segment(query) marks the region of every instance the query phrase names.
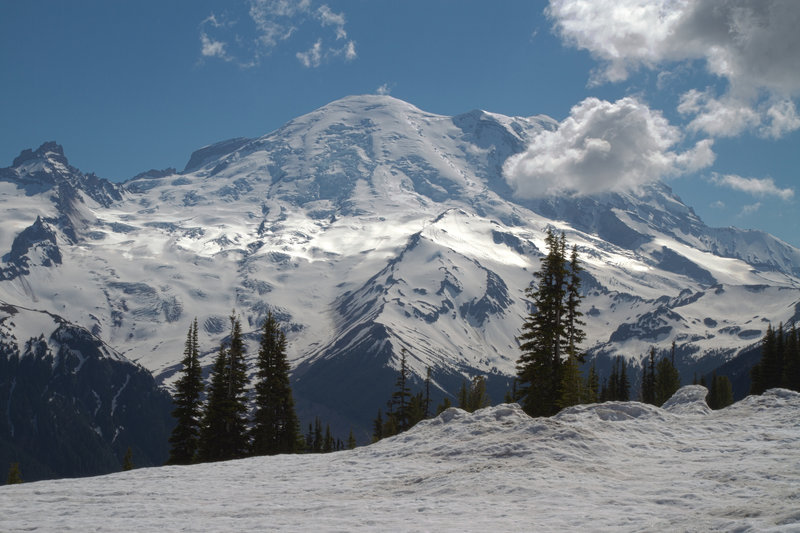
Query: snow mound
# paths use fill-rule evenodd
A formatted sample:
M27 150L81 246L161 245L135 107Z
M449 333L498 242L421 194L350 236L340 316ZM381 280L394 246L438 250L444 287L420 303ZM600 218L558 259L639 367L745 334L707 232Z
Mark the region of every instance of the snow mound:
M711 413L711 409L708 406L705 400L708 394L708 388L698 385L689 385L681 388L666 402L662 405L662 409L672 413L706 415Z
M569 531L800 531L797 497L800 480L800 394L778 388L709 414L704 401L705 388L693 386L680 389L664 409L626 401L569 408L552 418L529 418L517 404L505 404L468 413L454 407L398 436L368 446L334 454L263 457L201 465L141 469L102 477L51 481L0 487L0 509L4 531L261 531L266 528L278 531Z

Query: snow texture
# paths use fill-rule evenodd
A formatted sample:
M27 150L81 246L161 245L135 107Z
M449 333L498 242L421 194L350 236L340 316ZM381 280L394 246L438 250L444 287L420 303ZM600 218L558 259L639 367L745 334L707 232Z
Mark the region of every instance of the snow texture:
M3 531L359 531L800 531L800 394L779 389L751 397L720 411L710 411L704 401L706 389L691 385L678 391L663 409L634 402L615 402L570 408L551 418L530 418L515 404L503 404L469 414L454 407L398 436L356 450L324 455L274 456L210 464L142 469L95 478L67 479L0 487L0 510Z

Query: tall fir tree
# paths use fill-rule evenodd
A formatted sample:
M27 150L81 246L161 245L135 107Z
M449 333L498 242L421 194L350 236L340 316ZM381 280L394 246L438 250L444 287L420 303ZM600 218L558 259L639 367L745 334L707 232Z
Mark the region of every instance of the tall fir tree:
M663 357L657 364L654 385L655 405L661 406L674 395L674 394L680 387L680 375L673 363L674 358Z
M251 434L251 450L254 455L270 455L295 452L300 429L294 406L294 402L289 377L289 365L287 360L285 334L280 329L277 321L270 311L264 323L257 361L257 381L254 386L255 394L255 409Z
M536 285L526 288L526 295L532 300L533 310L524 321L519 339L522 353L517 362L517 373L520 385L520 396L524 410L532 416L549 416L557 412L560 402L562 375L566 359L571 355L582 360L578 347L585 335L580 327L582 323L578 309L580 301L579 289L580 285L579 274L581 269L577 253L577 248L573 247L570 261L566 260L566 242L564 233L560 237L549 228L544 239L549 252L541 260L540 269L534 275Z
M732 385L728 377L723 375L717 376L715 372L712 377L710 390L707 396L707 403L710 408L716 410L721 409L730 405L733 403Z
M395 385L395 390L392 395L391 400L391 410L390 415L394 418L396 426L396 433L403 432L410 428L412 419L410 411L410 407L411 393L409 387L409 372L407 364L407 353L405 348L402 348L401 353L400 367Z
M171 447L167 464L190 464L195 460L198 449L202 410L202 402L201 398L203 391L202 371L199 360L198 324L195 318L188 332L182 362L182 375L177 381L175 387L176 391L173 399L175 406L172 415L176 420L176 425L173 430L169 440Z
M651 347L649 355L650 356L643 361L643 375L641 389L641 401L644 403L655 404L655 348Z
M231 330L229 346L221 345L219 352L214 364L201 430L199 456L200 461L218 461L246 457L249 447L247 425L247 408L245 391L248 381L246 372L245 355L239 318L231 315Z

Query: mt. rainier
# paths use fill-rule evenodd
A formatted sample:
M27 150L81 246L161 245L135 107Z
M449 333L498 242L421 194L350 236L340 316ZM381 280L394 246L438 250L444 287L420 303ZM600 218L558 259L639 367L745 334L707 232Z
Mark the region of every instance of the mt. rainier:
M55 313L86 329L169 385L175 376L189 322L198 316L206 365L227 330L231 308L242 316L253 357L259 328L269 309L278 315L287 332L296 396L303 414L321 413L345 431L349 423L363 429L388 397L401 347L408 350L410 368L419 379L430 365L439 393L453 393L465 376L488 375L495 403L500 400L519 354L516 338L529 307L523 294L538 266L547 226L566 233L567 242L577 244L586 269L583 284L588 349L603 373L611 356L622 355L635 363L654 346L665 351L674 339L684 379L707 372L760 339L769 323L787 322L800 316L800 251L762 232L709 228L662 183L651 186L638 195L617 193L581 198L518 200L502 175L507 157L522 151L535 132L556 127L550 117L507 117L478 110L454 117L430 114L389 96L359 96L340 99L257 139L232 139L196 151L183 171L150 171L117 186L71 167L55 142L24 153L0 173L0 269L0 301Z

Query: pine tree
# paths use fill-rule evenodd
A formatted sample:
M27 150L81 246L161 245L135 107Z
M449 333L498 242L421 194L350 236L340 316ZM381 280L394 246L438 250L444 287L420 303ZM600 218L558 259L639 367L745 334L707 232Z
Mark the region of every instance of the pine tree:
M436 412L437 416L443 412L451 407L452 407L452 403L448 397L444 397L441 402L437 407Z
M295 410L289 376L289 365L287 361L285 336L271 312L269 312L263 327L260 347L257 360L257 381L254 387L255 393L255 411L251 433L252 441L251 450L254 455L271 455L283 453L292 453L296 451L297 437L300 430Z
M181 362L183 375L178 379L175 386L176 390L174 398L175 408L171 414L177 421L169 440L171 446L169 458L166 464L190 464L195 459L198 448L202 410L201 396L203 391L202 371L199 360L198 325L196 317L189 329L185 345L184 356Z
M350 450L354 449L357 447L357 443L352 429L351 427L348 437L347 445L347 449Z
M563 368L560 389L560 396L558 404L559 409L561 409L583 403L585 388L580 371L577 358L574 354L570 354L567 359Z
M586 380L586 384L585 403L597 403L600 398L600 390L599 377L597 373L595 364L593 363L589 370Z
M777 357L776 335L771 325L769 323L765 336L762 340L762 356L759 362L755 365L751 371L751 394L761 394L770 388L775 387L775 382L778 380L779 370L777 366Z
M245 394L247 379L240 322L237 317L231 316L230 346L221 345L213 367L211 380L201 430L199 456L200 461L219 461L245 457L249 447L247 428L247 408Z
M7 478L6 485L18 484L23 483L18 462L13 462L10 466Z
M335 447L335 442L332 436L329 424L326 424L325 436L323 442L322 453L328 453L333 452Z
M643 403L655 404L655 348L651 346L649 357L644 363L641 393Z
M627 364L620 355L618 358L620 365L619 377L617 381L617 387L615 395L617 401L628 401L630 398L630 384L627 375Z
M423 418L426 419L430 417L430 396L431 374L431 367L427 366L426 370L425 389L424 412Z
M655 405L660 406L670 399L680 387L680 376L670 358L663 357L659 362L656 368L654 391L655 393Z
M133 455L131 447L128 447L123 459L123 463L122 467L123 471L131 471L134 467L133 459Z
M373 422L373 428L372 443L377 442L384 437L383 432L384 421L383 420L381 409L379 407L377 415Z
M784 386L789 389L800 392L800 339L796 325L793 325L791 330L789 331L785 349L786 350L784 360L785 364L784 381Z
M711 409L718 410L733 404L732 384L727 376L718 376L714 372L711 383L711 387L707 396L707 403Z
M484 376L475 376L468 386L466 380L462 383L462 387L459 393L459 405L458 407L468 412L473 412L477 410L491 405L491 401L486 390L486 381Z
M411 395L408 385L409 371L408 372L406 351L404 347L401 351L401 365L395 385L396 388L392 395L390 414L394 417L397 428L397 433L405 431L411 427L411 419L409 406Z
M560 387L565 358L572 354L581 362L582 358L577 346L586 336L580 328L582 323L578 309L580 300L579 289L580 285L579 274L581 269L577 254L577 248L573 247L570 262L566 261L566 245L564 233L559 237L549 228L545 238L548 252L541 262L540 270L534 274L536 285L526 289L526 294L532 301L533 309L522 326L522 334L519 338L522 354L517 362L517 373L521 387L520 396L524 410L532 416L548 416L557 413L560 397Z

